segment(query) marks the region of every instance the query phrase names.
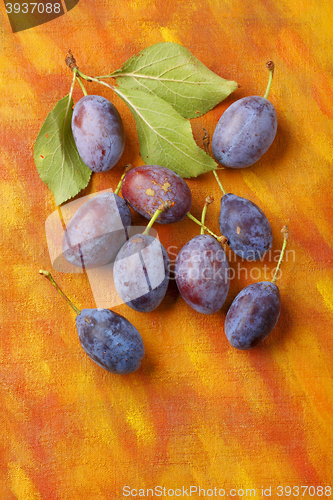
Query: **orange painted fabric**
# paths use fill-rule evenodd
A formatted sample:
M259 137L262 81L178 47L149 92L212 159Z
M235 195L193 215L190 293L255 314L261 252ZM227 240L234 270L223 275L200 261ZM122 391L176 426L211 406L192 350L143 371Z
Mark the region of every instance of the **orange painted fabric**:
M3 2L0 6L0 124L1 229L0 454L0 497L5 500L108 500L131 498L221 497L246 498L282 497L325 498L333 496L333 355L332 338L333 306L332 233L333 81L331 58L333 3L326 1L259 0L255 2L205 0L173 2L155 0L125 1L81 0L72 10L48 23L13 34ZM263 209L272 226L274 241L272 253L259 263L245 263L227 252L236 277L231 282L228 298L221 311L209 317L198 314L183 301L172 279L164 302L153 313L141 314L122 304L114 309L140 329L147 352L139 371L125 377L109 374L90 361L82 350L76 333L74 312L38 273L40 268L52 271L45 233L45 221L57 208L52 194L39 178L33 159L33 145L43 121L58 100L68 94L73 77L63 61L70 47L83 73L101 76L119 68L126 60L152 44L168 41L182 44L215 73L241 85L229 98L204 116L191 121L195 141L202 147L203 127L212 135L221 113L239 97L264 94L268 77L265 63L272 58L276 67L270 98L278 114L278 133L269 151L252 167L241 170L222 170L219 174L225 190L250 199ZM241 288L273 272L282 242L281 228L286 222L290 230L289 246L279 282L283 310L274 332L259 348L246 352L235 351L227 342L223 326L227 309ZM98 83L85 84L88 91L112 100L123 119L127 140L123 159L109 172L95 175L80 196L115 187L126 164L142 165L134 119L123 101ZM212 173L187 181L193 193L192 214L199 218L207 194L216 198L207 213L206 223L217 233L221 193ZM52 274L79 309L96 306L86 274ZM175 224L155 227L171 259L199 229L188 219ZM78 85L73 92L75 102L83 95ZM140 216L133 214L134 224L145 224Z

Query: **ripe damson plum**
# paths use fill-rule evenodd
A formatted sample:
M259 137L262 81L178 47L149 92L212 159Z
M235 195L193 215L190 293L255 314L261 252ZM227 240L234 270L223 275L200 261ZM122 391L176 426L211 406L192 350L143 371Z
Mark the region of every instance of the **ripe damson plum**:
M212 140L212 151L215 158L222 166L233 168L242 168L251 166L263 156L271 145L275 137L277 129L277 115L274 107L267 98L271 83L271 77L274 67L271 61L267 65L270 70L270 81L264 97L258 96L249 96L238 100L228 107L221 117L215 129Z
M143 341L141 336L137 329L124 317L110 310L98 308L79 310L64 293L59 287L49 272L41 270L40 274L46 277L76 313L76 326L80 342L83 349L90 358L98 365L111 373L120 374L128 374L138 369L144 356L145 352Z
M230 307L226 316L225 325L225 334L231 345L236 348L242 350L250 349L258 345L271 333L277 322L280 314L281 306L279 289L276 285L270 282L259 282L250 285L241 291L237 296Z
M212 314L220 310L226 299L229 288L229 264L225 252L219 243L210 235L201 234L196 236L186 243L179 253L176 260L175 269L176 282L181 295L190 306L197 311L204 314Z
M77 103L74 109L72 117L72 130L76 146L80 156L84 163L94 172L104 172L110 170L120 159L123 153L125 145L125 134L123 124L120 116L114 105L109 101L103 97L95 95L88 95L81 98Z
M169 202L175 204L169 209L161 213L156 221L160 223L171 223L181 221L190 209L192 204L192 198L190 189L184 180L174 172L165 167L153 165L143 165L131 169L125 176L122 185L122 195L129 205L140 214L149 219L151 218L162 202Z
M124 317L108 309L83 309L80 314L76 317L76 325L81 345L84 350L93 361L103 368L113 373L122 374L128 374L138 369L145 352L143 342L141 336L136 328Z
M217 125L212 138L212 151L215 158L220 164L226 167L237 168L249 167L259 160L264 153L269 149L275 137L277 129L277 120L275 108L268 100L258 96L248 96L234 103L224 112Z
M289 234L288 227L284 226L281 231L283 233L284 239L280 257L271 282L267 281L258 282L248 286L241 291L236 297L229 308L225 321L225 334L232 347L242 350L247 350L257 346L268 337L276 325L280 315L281 307L281 302L279 289L276 283L285 251Z
M122 300L130 307L140 312L149 312L157 308L162 301L166 293L169 281L170 263L167 253L162 244L155 238L147 234L138 234L131 237L123 246L118 254L114 264L113 274L115 287Z
M268 220L264 213L256 204L245 198L240 197L231 193L222 195L219 222L221 233L228 239L228 243L231 249L239 256L249 261L255 261L260 259L265 253L271 249L273 241L272 229Z
M118 252L127 239L127 227L131 225L131 215L130 210L124 199L115 193L111 192L105 192L97 195L85 202L77 211L69 222L63 236L62 246L63 254L67 261L77 267L88 269L99 267L108 264L114 260Z

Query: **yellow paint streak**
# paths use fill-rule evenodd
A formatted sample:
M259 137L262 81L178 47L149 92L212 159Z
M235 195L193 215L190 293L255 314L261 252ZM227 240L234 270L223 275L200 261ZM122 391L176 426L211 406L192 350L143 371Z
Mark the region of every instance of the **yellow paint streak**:
M251 409L252 412L258 415L265 415L269 416L274 414L274 401L270 391L270 387L266 380L251 363L251 353L244 353L232 348L228 350L228 360L231 368L237 366L236 379L238 382L238 389L236 386L237 397L243 397Z
M96 381L94 375L94 367L88 357L87 359L87 367L85 372L78 372L78 370L73 371L73 375L65 374L63 382L63 389L60 395L65 404L82 404L83 400L85 410L81 417L82 418L81 425L84 430L87 439L91 439L92 436L101 444L119 449L119 442L114 428L113 428L111 416L109 410L105 405L104 394L96 386ZM67 383L70 377L71 383ZM89 393L89 399L86 398Z
M86 439L92 439L93 436L99 443L103 443L104 445L119 448L119 436L117 436L112 424L109 411L107 410L99 393L98 392L93 405L93 398L90 398L90 401L85 404L85 409L86 413L82 421L86 435Z
M236 366L238 367L234 378L235 384L225 389L226 395L230 395L233 389L239 398L244 397L253 412L259 415L265 414L266 415L272 414L274 405L269 389L265 381L255 368L251 365L250 360L234 349L230 349L226 358L231 370ZM221 370L221 359L214 354L213 348L208 339L202 336L198 338L193 338L184 346L196 373L198 379L197 383L196 390L207 395L221 394L221 389L225 384L224 374ZM193 368L188 368L191 373ZM252 391L255 386L256 391Z
M275 355L276 360L285 374L285 380L288 385L287 393L293 394L295 400L302 404L302 422L304 431L306 435L305 446L315 468L322 469L322 457L327 449L327 443L331 441L331 431L333 424L332 409L333 403L331 357L329 352L324 350L312 328L308 329L303 328L298 337L288 340L287 349L281 350L276 348ZM333 464L331 456L326 455L326 470L331 472ZM311 443L317 443L314 449Z
M90 391L94 391L95 385L93 374L88 370L75 373L75 379L72 378L71 384L66 384L66 392L64 391L61 395L67 405L68 404L74 401L78 398L84 397L85 394Z
M181 44L183 44L177 35L177 31L171 29L167 27L160 27L161 33L165 42L171 42Z
M35 30L19 32L16 36L20 39L22 51L27 59L29 60L39 74L48 74L56 72L60 72L63 68L64 55L59 48L53 41L51 38L42 33Z
M275 196L270 190L266 182L261 179L251 171L247 170L242 171L243 178L246 183L249 187L255 194L264 205L268 205L271 210L278 216L283 220L284 214L281 206Z
M196 474L196 480L203 485L207 475L214 481L218 483L221 476L221 461L223 464L224 476L226 479L225 485L239 489L248 490L252 490L256 488L256 480L260 481L261 469L256 466L253 462L253 450L260 450L261 454L265 455L267 444L261 434L254 429L248 429L247 432L251 434L251 441L252 445L250 449L240 441L240 436L229 433L227 424L223 422L213 425L206 423L198 423L197 435L199 442L196 446L192 457L197 457L198 463L197 469L200 475L202 467L200 467L200 457L206 457L207 467L202 476ZM286 474L290 473L290 469L280 446L276 446L272 443L270 446L271 457L267 451L267 460L265 460L265 471L272 477L279 477L280 474ZM207 422L211 421L206 415ZM240 455L243 460L238 460ZM251 493L248 491L248 499ZM226 440L224 436L228 436Z
M149 196L155 196L155 191L150 188L147 188L145 192L146 195Z
M317 288L319 292L323 298L326 305L333 313L333 283L331 279L326 277L322 277L317 283Z
M130 6L130 9L143 10L149 6L151 6L151 0L133 0L129 2L128 1L128 6Z
M34 348L31 351L31 359L25 374L30 388L30 392L34 394L35 397L38 396L42 398L48 393L50 386L49 384L53 381L53 376L52 376L50 367L47 362L43 360L44 350L41 350L40 354L35 351L40 351Z
M200 336L200 341L193 339L184 346L192 364L194 367L199 377L201 382L206 387L202 387L199 383L199 389L201 386L201 390L207 391L208 388L210 392L215 392L218 386L215 375L219 373L218 368L214 362L211 351L211 347L206 339Z
M43 400L48 393L53 377L49 364L45 359L45 344L38 339L43 337L43 333L46 335L47 331L44 327L44 332L36 325L33 334L30 325L23 325L20 331L20 342L17 346L16 351L14 351L16 362L18 362L22 368L24 374L25 382L29 388L30 395L37 399ZM27 298L26 307L32 307L32 304L36 302ZM28 296L28 287L26 284L26 296ZM11 408L11 412L15 413L15 409ZM24 290L23 285L19 289ZM20 347L24 344L24 350ZM12 402L15 406L15 401Z
M0 93L6 96L0 108L0 116L3 123L8 123L15 122L22 117L26 120L34 120L38 115L37 108L38 100L34 93L32 84L25 77L24 71L13 73L13 67L15 58L12 60L0 53L0 65L2 78L0 80Z
M13 231L17 228L18 220L22 224L27 222L29 215L29 208L24 206L25 194L21 184L14 185L9 182L3 182L0 186L0 198L2 201L2 218L7 222L1 227L10 235L14 235Z
M35 487L30 477L26 473L20 466L16 464L12 464L10 467L9 477L10 476L12 490L18 500L37 500L41 499L41 496Z
M299 194L299 200L298 204L302 207L302 211L307 214L315 214L315 217L313 217L313 223L317 228L320 234L326 242L332 249L333 245L333 234L331 228L331 217L329 213L326 213L318 207L317 199L316 195L314 196L310 196L306 193L303 195ZM324 183L326 186L331 183L331 179L328 177L325 178L324 172L322 172L322 178L323 192L325 188Z
M143 411L133 406L126 414L126 419L129 424L137 435L137 439L147 445L151 445L155 442L156 438L155 430L153 425L147 418L147 417Z

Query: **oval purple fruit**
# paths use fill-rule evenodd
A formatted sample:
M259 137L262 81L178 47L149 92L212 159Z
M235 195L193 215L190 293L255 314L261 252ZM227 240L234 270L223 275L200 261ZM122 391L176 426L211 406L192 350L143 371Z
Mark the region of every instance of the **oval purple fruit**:
M277 118L275 109L271 102L264 98L259 96L248 96L237 101L227 108L221 117L214 132L212 140L212 151L214 156L219 163L226 167L237 168L249 167L259 160L271 145L275 137L277 129Z
M91 359L101 367L112 373L121 374L128 374L138 369L144 356L145 352L144 346L141 335L135 327L124 317L114 312L107 309L83 309L76 318L76 324L81 346Z
M247 350L255 347L265 340L274 328L279 318L281 307L279 288L274 284L270 282L259 282L250 285L243 289L236 297L229 308L225 321L225 334L231 345L236 348L242 350Z
M183 298L192 308L201 313L206 314L212 314L220 310L226 299L229 288L229 264L224 251L220 244L211 235L198 235L185 244L177 256L175 268L176 282L179 290Z
M168 287L170 262L166 251L161 243L155 238L146 234L139 234L131 237L123 246L119 252L116 259L113 270L114 282L118 294L127 305L140 312L149 312L157 308L162 301L166 293Z
M88 95L81 98L75 106L72 118L72 130L76 146L80 156L84 163L94 172L104 172L110 170L120 159L123 153L125 145L125 134L123 124L120 116L114 105L110 101L100 96L92 95Z
M88 269L99 267L107 264L113 261L121 247L127 241L127 227L131 225L131 215L130 210L124 199L112 192L105 192L97 195L90 199L80 207L69 222L64 233L62 244L63 254L67 261L77 267Z
M153 165L144 165L133 168L129 171L124 178L122 185L122 194L124 198L131 207L146 218L150 219L162 203L169 202L175 204L166 211L160 214L156 221L160 223L170 223L182 220L190 209L192 204L192 198L190 189L184 180L174 172L167 168Z
M271 249L273 241L273 236L271 227L267 218L263 212L256 204L245 198L240 197L231 193L226 193L221 200L221 207L219 219L220 231L227 238L230 248L239 256L250 261L255 261L260 259L265 253Z

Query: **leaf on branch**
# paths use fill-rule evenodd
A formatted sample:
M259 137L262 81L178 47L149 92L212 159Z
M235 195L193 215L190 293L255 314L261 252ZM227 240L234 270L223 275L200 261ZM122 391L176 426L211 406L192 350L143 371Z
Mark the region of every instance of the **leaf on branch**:
M78 194L81 190L87 186L92 172L83 162L80 157L77 150L71 128L71 124L73 100L67 95L59 101L48 115L40 131L35 143L34 150L34 157L36 166L39 174L42 180L49 188L52 192L55 198L56 204L59 205Z
M116 78L117 84L123 88L140 90L151 93L163 99L173 106L183 117L188 118L198 117L206 113L231 94L239 86L236 82L223 79L211 71L184 47L175 43L166 42L153 45L125 62L122 68L109 75Z
M198 146L194 140L190 123L187 119L183 118L169 103L158 97L141 91L116 87L114 90L126 103L134 116L136 123L140 146L140 154L145 164L153 164L163 166L172 170L182 177L194 177L217 168L216 162Z

